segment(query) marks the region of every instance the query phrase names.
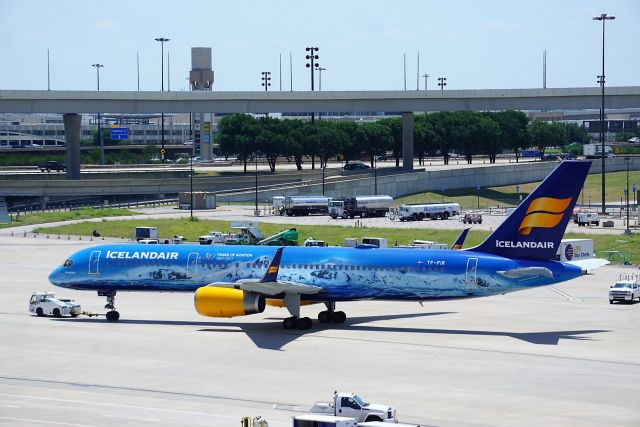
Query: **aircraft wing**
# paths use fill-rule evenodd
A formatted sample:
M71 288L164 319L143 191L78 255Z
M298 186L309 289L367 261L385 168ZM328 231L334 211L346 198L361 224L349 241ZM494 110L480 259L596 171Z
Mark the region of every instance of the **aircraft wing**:
M209 286L214 286L232 288L253 292L270 296L281 294L315 294L322 290L321 287L288 281L282 281L277 279L282 253L284 248L280 247L276 252L264 276L261 280L254 279L250 280L242 280L235 282L217 282L209 284Z
M208 285L209 286L213 286L239 289L266 295L271 296L277 295L282 293L305 294L315 294L323 289L320 287L293 282L283 281L272 281L268 282L254 281L240 281L238 282L215 282Z

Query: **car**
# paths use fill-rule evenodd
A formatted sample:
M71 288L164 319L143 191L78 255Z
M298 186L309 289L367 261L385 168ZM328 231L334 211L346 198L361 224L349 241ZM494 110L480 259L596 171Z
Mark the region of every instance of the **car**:
M633 137L627 140L629 141L626 142L633 143L640 143L640 137L636 137L638 136L634 137Z
M204 158L199 156L195 156L190 159L190 162L194 164L201 163L206 163L208 160Z
M566 152L568 153L562 153L560 156L562 160L577 160L577 156L575 154Z
M390 160L388 159L390 158L385 155L379 155L375 157L375 160L378 161L385 161Z
M360 170L366 170L370 169L370 166L360 162L352 162L344 165L343 170L347 171Z
M544 161L555 161L559 160L559 159L558 155L550 154L545 154L542 159Z
M63 172L66 171L66 165L61 163L61 162L53 160L49 160L37 166L41 172L49 172L53 170L55 171L59 171Z

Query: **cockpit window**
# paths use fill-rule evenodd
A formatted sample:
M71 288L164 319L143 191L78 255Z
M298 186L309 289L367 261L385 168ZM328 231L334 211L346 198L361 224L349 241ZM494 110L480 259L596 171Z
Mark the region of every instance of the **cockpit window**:
M67 259L63 264L64 267L68 268L72 266L73 265L73 261L71 259Z

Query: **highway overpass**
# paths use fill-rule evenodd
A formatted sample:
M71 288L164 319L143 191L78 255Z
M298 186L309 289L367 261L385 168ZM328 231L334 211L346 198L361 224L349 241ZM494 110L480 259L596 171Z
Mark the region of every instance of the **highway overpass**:
M327 112L393 112L402 113L403 125L403 166L407 171L413 168L413 112L468 110L488 111L513 110L585 110L601 108L600 87L583 87L581 88L456 90L438 91L307 91L207 92L145 92L0 90L0 112L27 113L63 113L64 117L67 154L67 179L80 179L80 113L197 113L201 112L222 113ZM605 109L640 108L640 87L606 87Z
M204 92L68 91L0 90L0 112L27 113L112 113L132 114L137 113L197 113L201 112L222 113L333 112L408 112L474 110L480 111L517 110L579 110L600 109L600 87L578 87L574 88L514 89L403 91L308 91ZM626 87L606 87L605 109L616 109L640 107L640 86Z

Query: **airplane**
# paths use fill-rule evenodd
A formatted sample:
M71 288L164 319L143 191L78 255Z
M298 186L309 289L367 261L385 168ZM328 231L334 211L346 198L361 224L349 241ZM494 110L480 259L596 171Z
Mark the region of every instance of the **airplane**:
M484 242L475 247L459 250L376 248L366 245L351 247L318 247L232 246L108 244L83 249L73 254L50 274L49 281L56 286L79 290L92 290L107 298L107 321L117 321L120 316L114 305L117 292L130 291L194 292L194 306L199 315L213 317L232 317L264 312L266 306L286 307L291 316L283 320L284 329L308 329L313 325L310 317L300 317L301 306L323 302L327 308L318 315L319 323L343 323L347 314L336 310L336 303L359 300L422 301L484 297L550 285L576 278L590 270L606 264L606 260L555 261L556 253L591 164L587 161L563 161L549 175ZM452 248L460 246L466 234L464 230Z

